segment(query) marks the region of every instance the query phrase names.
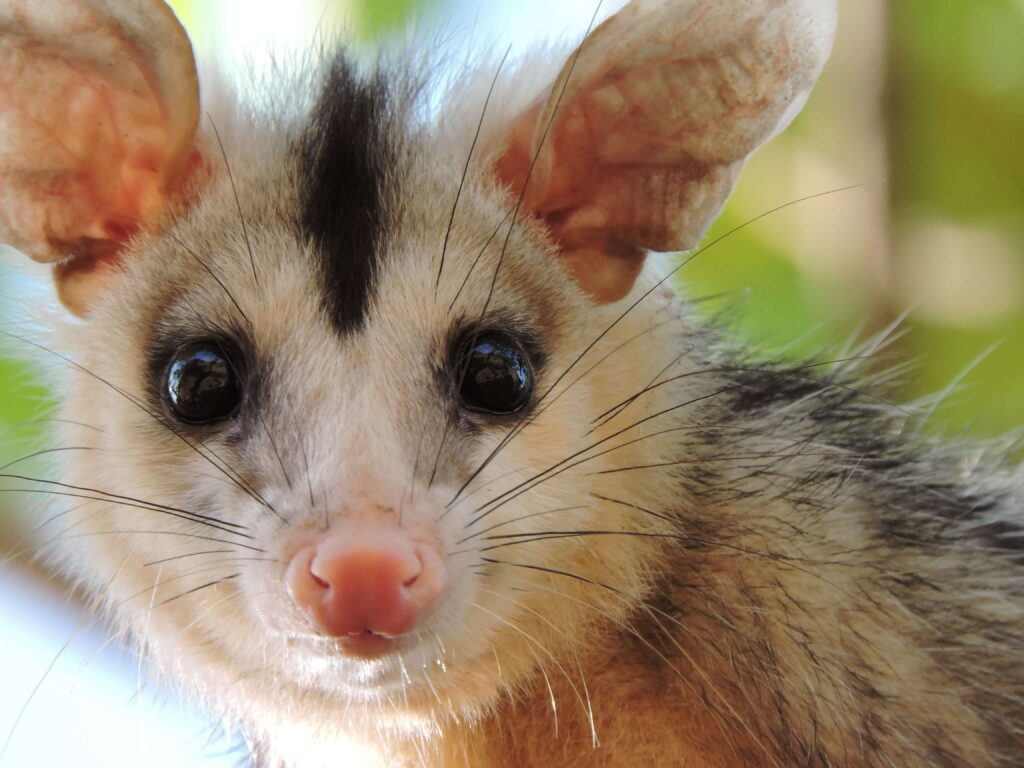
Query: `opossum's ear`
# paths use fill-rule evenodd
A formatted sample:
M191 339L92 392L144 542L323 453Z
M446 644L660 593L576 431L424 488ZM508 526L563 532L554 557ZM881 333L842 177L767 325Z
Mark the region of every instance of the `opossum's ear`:
M496 167L500 178L517 196L525 189L523 207L546 222L570 269L584 289L599 302L615 301L628 293L640 271L646 250L667 251L694 248L719 212L750 152L787 126L803 106L828 57L836 23L835 0L633 0L593 32L569 59L546 95L516 121Z
M199 93L194 59L188 36L163 0L0 0L0 239L43 263L53 263L61 299L75 314L85 314L103 282L103 273L116 263L132 235L162 229L200 161L193 147L199 112Z

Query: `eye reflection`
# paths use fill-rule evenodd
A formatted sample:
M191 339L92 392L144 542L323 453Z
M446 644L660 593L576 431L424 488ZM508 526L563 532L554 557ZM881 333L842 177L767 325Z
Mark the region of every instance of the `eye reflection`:
M165 395L176 416L184 422L195 424L204 424L228 419L233 415L241 401L242 389L234 368L222 348L214 342L200 342L184 347L176 353L167 370Z
M519 412L528 402L533 390L533 372L528 355L517 341L507 334L493 331L470 336L465 343L459 356L457 374L463 375L459 394L463 404L468 410L499 415L509 415Z

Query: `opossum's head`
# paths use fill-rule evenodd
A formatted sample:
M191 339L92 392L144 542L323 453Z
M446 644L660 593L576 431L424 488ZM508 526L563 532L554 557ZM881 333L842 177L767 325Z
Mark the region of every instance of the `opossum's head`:
M64 479L80 498L64 522L74 528L72 567L169 670L248 717L322 719L356 700L412 713L474 713L539 667L571 656L602 623L622 618L644 589L659 537L673 530L662 511L682 503L667 474L619 470L679 460L681 437L669 437L663 390L632 400L682 360L684 330L653 280L641 274L645 252L693 248L723 203L747 155L795 116L828 55L835 13L823 0L728 2L636 0L592 32L580 49L554 66L486 67L450 95L436 120L414 105L408 78L387 68L363 76L338 57L264 98L263 109L210 105L214 117L200 120L199 85L188 39L167 7L155 0L5 0L0 12L0 237L39 261L51 262L63 303L79 318L62 331L72 381L68 396L69 444L80 448Z

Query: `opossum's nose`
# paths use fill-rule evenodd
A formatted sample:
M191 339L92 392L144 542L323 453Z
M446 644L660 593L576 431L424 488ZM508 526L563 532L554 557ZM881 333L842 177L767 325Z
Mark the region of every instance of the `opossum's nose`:
M446 585L446 570L437 549L431 544L416 540L404 528L346 527L328 531L293 556L285 575L288 590L298 607L308 613L318 630L341 640L343 649L356 656L376 656L387 652L394 639L411 631L435 603Z

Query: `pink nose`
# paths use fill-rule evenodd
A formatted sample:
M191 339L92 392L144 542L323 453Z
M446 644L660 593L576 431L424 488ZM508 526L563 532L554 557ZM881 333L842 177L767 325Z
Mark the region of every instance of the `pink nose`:
M434 604L445 586L446 571L434 546L413 539L402 529L386 527L344 527L325 533L294 556L286 572L286 584L295 603L309 614L317 628L326 635L344 639L363 638L362 644L370 643L364 638L391 639L410 632L422 617ZM361 647L353 648L357 653L366 650Z

